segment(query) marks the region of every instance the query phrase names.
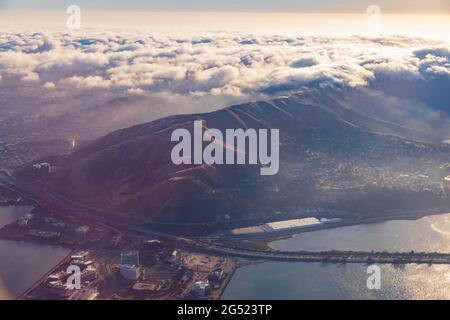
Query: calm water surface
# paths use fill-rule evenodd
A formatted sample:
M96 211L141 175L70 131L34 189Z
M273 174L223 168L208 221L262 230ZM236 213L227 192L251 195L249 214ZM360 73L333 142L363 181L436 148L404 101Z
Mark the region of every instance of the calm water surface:
M13 222L17 220L21 217L29 213L33 208L32 206L0 206L0 228Z
M0 299L11 299L16 297L22 293L53 267L71 251L61 247L10 241L0 240ZM5 207L0 207L0 228L15 221L28 213L34 208L30 206L7 206Z
M397 266L389 265L380 265L381 271L381 290L368 290L366 283L368 277L366 264L339 264L267 262L257 265L245 266L237 270L231 281L223 294L222 299L369 299L450 299L450 265L422 265L410 264Z
M413 264L399 265L381 264L381 290L368 290L366 283L368 277L366 264L305 263L266 262L261 264L245 266L237 270L223 294L223 299L450 299L450 265L419 265ZM450 213L441 215L430 216L414 221L390 221L382 223L337 228L299 234L291 238L272 242L271 246L280 250L300 250L317 251L328 250L397 251L429 251L450 252Z
M26 290L60 261L71 251L61 247L10 241L0 240L0 299L8 299L15 298Z
M450 252L450 214L441 214L443 215L428 216L414 221L402 220L389 221L381 223L343 227L298 234L291 238L272 242L271 246L279 250L299 251L303 250L312 251L341 250L381 251L385 250L394 252L399 251L411 251Z

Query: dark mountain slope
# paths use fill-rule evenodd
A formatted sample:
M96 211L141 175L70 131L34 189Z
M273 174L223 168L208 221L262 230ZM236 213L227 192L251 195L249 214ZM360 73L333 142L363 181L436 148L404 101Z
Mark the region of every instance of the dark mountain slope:
M295 95L291 97L239 105L210 113L174 116L116 131L101 138L71 153L52 160L56 168L49 178L49 185L54 191L83 203L107 209L116 214L133 216L146 221L206 222L226 219L229 215L233 220L249 218L272 219L275 211L295 211L301 208L321 206L338 210L345 210L346 214L379 214L383 210L405 209L411 206L417 208L417 201L424 206L447 202L446 194L438 186L445 172L450 153L446 147L439 147L403 138L409 134L409 129L368 117L339 104L333 97ZM178 128L186 128L192 133L194 120L204 120L204 126L221 130L239 128L280 129L280 172L274 176L261 176L257 165L174 165L169 157L174 143L170 141L171 132ZM418 183L416 178L403 179L402 176L415 177L423 171L431 179ZM22 169L21 174L33 176L32 168ZM401 203L396 202L398 191L404 196ZM417 199L407 204L405 199ZM385 200L378 204L377 198ZM368 208L369 203L377 203Z

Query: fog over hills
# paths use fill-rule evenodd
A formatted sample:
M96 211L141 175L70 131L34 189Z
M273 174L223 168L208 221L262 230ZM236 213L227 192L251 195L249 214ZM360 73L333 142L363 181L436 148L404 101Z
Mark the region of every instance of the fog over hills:
M258 100L267 100L297 92L300 88L320 88L324 87L353 88L373 87L394 97L401 91L405 97L413 101L420 95L419 100L435 109L439 106L442 93L448 87L450 71L450 48L448 42L403 36L346 37L263 35L254 35L241 32L213 32L197 35L155 35L147 30L126 32L122 30L84 29L82 33L70 33L52 28L37 32L6 29L0 35L0 118L0 130L6 139L15 140L9 134L26 126L29 130L20 135L22 139L39 138L43 140L56 136L67 139L77 135L83 140L96 138L116 129L174 114L209 112L234 104Z
M450 47L449 42L404 36L359 36L337 37L290 35L255 35L242 32L210 32L199 35L155 35L147 30L134 31L94 29L86 28L80 34L53 29L36 32L6 29L0 35L0 101L1 165L13 169L28 179L37 179L55 192L84 203L107 209L109 213L137 217L145 221L203 222L246 219L273 219L275 213L304 212L303 208L329 208L335 210L327 215L379 215L387 212L446 206L449 200L443 178L449 174L450 108ZM275 128L280 130L280 172L274 176L260 177L258 166L175 166L170 159L172 131L177 128L192 129L195 119L202 119L208 128L228 129L239 128ZM55 168L48 178L33 171L31 163L48 160ZM70 150L72 138L76 140L76 147Z
M38 31L32 31L2 26L0 37L0 142L0 166L11 168L44 156L68 151L74 138L77 145L93 140L112 131L172 115L215 111L230 105L293 95L302 90L315 88L319 90L340 89L347 93L343 96L334 95L333 99L357 112L362 112L373 119L386 120L414 131L422 131L419 135L410 131L402 136L427 141L449 140L448 119L450 63L448 42L405 36L365 36L339 37L261 34L255 35L242 32L207 32L189 35L155 35L152 30L126 31L119 29L86 28L81 32L68 33L60 28L48 27Z
M423 129L427 125L426 118L422 128L414 127L402 118L394 119L387 112L370 110L372 96L382 92L342 89L309 89L292 95L271 100L237 105L209 113L173 116L113 132L71 153L51 160L56 167L50 177L37 176L30 168L22 169L21 173L48 182L54 191L83 203L110 210L112 214L127 215L148 221L207 222L222 220L226 214L233 220L253 218L273 219L275 212L295 212L298 208L321 207L338 210L340 216L378 215L389 210L407 210L450 205L450 200L442 180L449 172L450 146L442 143L440 135ZM169 156L175 143L170 141L171 133L178 128L185 128L192 132L194 120L203 119L205 127L224 130L233 128L280 129L280 172L274 176L260 176L258 165L174 165ZM359 107L365 98L367 110Z

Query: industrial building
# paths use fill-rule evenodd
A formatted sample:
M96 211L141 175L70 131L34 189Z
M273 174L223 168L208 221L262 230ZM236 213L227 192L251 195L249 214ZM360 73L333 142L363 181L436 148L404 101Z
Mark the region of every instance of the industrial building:
M210 290L210 285L208 280L203 280L205 281L198 281L193 284L192 288L192 292L195 296L199 298L203 298L207 297Z
M122 277L128 280L134 280L134 281L138 280L141 274L141 271L139 266L126 264L121 264L119 267L119 271Z
M302 228L314 226L322 224L320 220L314 217L307 217L309 218L304 218L288 220L274 222L262 224L257 226L239 228L232 230L232 234L238 235L258 233L279 231L298 228L300 229Z
M140 265L139 256L139 251L135 250L130 250L132 251L129 251L121 253L121 258L120 258L122 266L123 265L133 265L138 266Z

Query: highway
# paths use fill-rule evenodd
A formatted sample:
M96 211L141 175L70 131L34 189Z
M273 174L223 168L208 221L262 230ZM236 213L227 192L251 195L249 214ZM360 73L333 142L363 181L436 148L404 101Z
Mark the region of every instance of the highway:
M117 215L113 215L105 212L100 209L86 206L75 202L53 193L38 187L29 182L21 180L12 175L8 170L0 170L0 182L12 188L36 201L41 207L54 209L57 212L69 213L80 218L97 223L119 232L123 233L126 231L164 238L169 238L173 240L184 240L188 241L189 239L170 234L149 229L143 227L141 222L128 218L123 218Z
M422 264L450 264L450 253L422 252L374 252L332 251L314 252L300 251L296 252L282 251L258 250L253 249L237 248L223 246L210 244L208 247L213 252L219 253L223 255L243 258L253 260L299 262L313 262L336 263L367 263L407 264L411 263Z
M118 230L128 230L131 232L138 232L142 234L177 240L207 240L216 241L233 239L238 240L245 240L259 238L266 238L276 236L287 236L303 232L314 231L332 228L356 225L376 223L383 222L389 220L411 220L426 216L447 213L450 211L444 208L430 208L425 211L423 210L390 213L389 215L384 215L369 217L358 219L348 219L301 228L282 229L268 233L263 232L254 234L233 234L230 232L222 232L221 234L196 236L192 235L183 236L168 232L161 231L160 227L164 227L175 230L180 226L191 228L193 230L205 225L204 223L195 224L156 222L144 222L128 217L124 214L107 212L103 209L85 205L71 200L59 195L48 191L27 181L19 179L11 174L8 170L0 169L0 182L4 183L35 200L43 207L56 207L64 212L69 212L83 218L114 227Z
M41 206L54 209L60 212L71 214L121 233L129 233L133 235L143 235L173 240L200 250L222 255L257 260L320 262L357 263L401 263L450 264L450 253L430 253L408 252L397 253L381 252L361 252L341 251L319 252L293 252L249 249L238 247L224 246L219 241L224 238L209 237L184 237L149 229L140 222L106 213L96 208L87 207L51 193L28 182L18 179L6 170L0 170L0 181L33 199ZM265 234L269 237L274 234Z

